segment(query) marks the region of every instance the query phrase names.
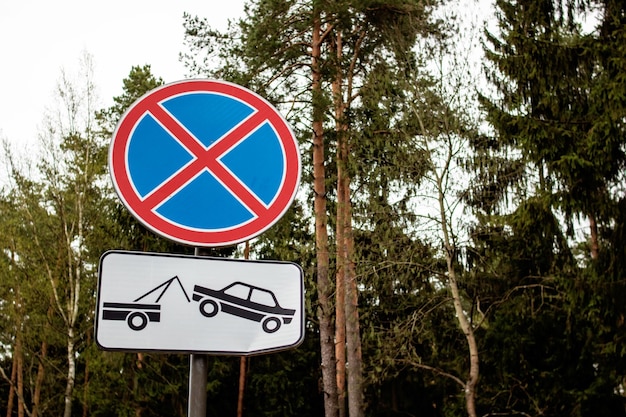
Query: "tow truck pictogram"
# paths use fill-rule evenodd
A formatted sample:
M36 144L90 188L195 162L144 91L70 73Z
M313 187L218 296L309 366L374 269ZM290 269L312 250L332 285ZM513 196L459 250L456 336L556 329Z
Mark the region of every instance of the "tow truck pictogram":
M178 276L174 276L136 299L131 303L103 302L103 320L113 320L126 321L130 329L137 331L143 330L147 326L148 322L160 322L161 315L159 302L174 281L178 283L187 301L191 301L184 288ZM139 302L163 287L163 289L157 298L155 303L151 304Z

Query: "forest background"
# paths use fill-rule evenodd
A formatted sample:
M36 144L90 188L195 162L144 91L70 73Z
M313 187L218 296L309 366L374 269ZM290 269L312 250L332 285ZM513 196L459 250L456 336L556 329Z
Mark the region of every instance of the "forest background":
M263 235L244 245L213 250L212 255L295 261L306 271L306 337L297 349L249 358L211 357L209 370L207 415L302 416L625 416L625 238L626 5L617 0L497 0L492 11L495 25L483 28L468 24L458 4L435 0L261 0L248 2L244 15L223 31L213 30L202 16L185 15L181 59L191 76L217 78L239 83L267 98L283 112L300 140L304 166L301 193L283 219ZM98 258L109 249L191 254L193 249L161 239L139 225L115 197L107 172L108 145L117 121L136 99L164 82L146 65L132 67L111 107L94 109L94 79L89 55L84 55L79 77L60 76L54 110L45 118L39 156L19 155L6 141L3 162L10 175L0 194L0 407L8 416L185 416L189 363L187 355L103 352L94 344L93 331ZM477 60L464 45L479 40L485 56Z

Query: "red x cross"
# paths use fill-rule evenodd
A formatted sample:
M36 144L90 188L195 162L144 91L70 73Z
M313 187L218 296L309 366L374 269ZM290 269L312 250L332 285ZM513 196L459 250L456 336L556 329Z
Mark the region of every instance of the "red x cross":
M257 111L223 137L214 143L207 149L195 138L174 118L159 105L155 103L148 110L185 148L195 156L195 160L190 163L174 176L155 189L143 202L146 208L151 209L160 204L206 168L243 204L258 217L267 210L263 202L236 178L218 159L267 120L265 117Z

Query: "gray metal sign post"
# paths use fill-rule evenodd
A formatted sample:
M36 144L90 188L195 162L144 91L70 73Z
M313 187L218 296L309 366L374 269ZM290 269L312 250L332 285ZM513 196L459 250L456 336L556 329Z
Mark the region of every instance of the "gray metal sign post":
M190 354L190 361L189 387L188 402L188 417L206 417L207 400L206 389L208 378L208 355L204 354ZM196 247L194 254L197 256L209 256L209 249L201 247Z
M191 354L190 357L189 394L188 399L188 417L206 417L207 399L206 388L208 372L208 355L204 354Z

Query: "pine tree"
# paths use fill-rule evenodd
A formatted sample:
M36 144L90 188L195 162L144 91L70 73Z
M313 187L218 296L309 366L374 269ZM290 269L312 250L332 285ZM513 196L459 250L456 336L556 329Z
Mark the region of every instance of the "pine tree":
M618 114L623 111L623 94L616 94L623 77L615 64L624 60L617 47L623 32L623 6L610 2L520 2L498 1L500 33L487 33L490 80L496 91L495 97L481 98L496 135L475 141L477 185L469 195L481 220L474 235L476 246L470 259L474 276L473 290L492 302L482 307L502 311L491 324L486 339L511 356L489 358L488 368L497 375L485 373L491 389L513 392L518 381L530 381L538 375L544 375L507 403L492 406L534 412L562 414L568 412L612 415L616 398L611 393L620 382L600 365L608 358L601 351L613 344L618 312L605 291L608 286L620 294L620 286L606 279L611 276L599 265L607 252L613 252L611 240L604 239L618 223L615 208L620 197L614 192L623 180L622 168L624 164L623 125ZM597 9L598 27L590 29L581 27L581 15ZM582 220L586 223L588 240L582 245L575 243L573 231ZM541 356L522 346L550 343L559 339ZM569 366L561 360L565 357L577 357ZM563 399L555 391L571 393L571 398ZM598 333L593 341L588 338L588 332ZM518 334L516 338L507 338L506 333Z

